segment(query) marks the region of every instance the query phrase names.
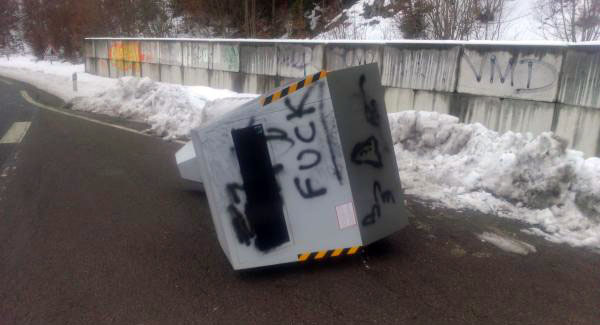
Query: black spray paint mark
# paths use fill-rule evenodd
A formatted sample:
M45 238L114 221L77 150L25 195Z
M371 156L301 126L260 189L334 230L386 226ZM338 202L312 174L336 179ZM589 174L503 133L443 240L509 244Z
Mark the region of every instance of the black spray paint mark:
M295 141L291 138L288 135L286 131L281 129L275 128L268 128L266 137L267 141L282 141L287 142L291 145L289 146L292 147L295 145Z
M231 183L226 185L226 191L229 197L230 201L234 203L228 206L227 210L231 217L232 225L237 238L239 242L248 246L251 244L250 240L254 237L254 233L250 228L244 216L243 215L234 204L240 204L241 200L238 194L239 191L244 191L243 185L236 183Z
M363 218L362 222L363 226L369 226L375 224L377 220L381 215L381 212L379 204L374 204L370 213Z
M306 116L312 114L316 111L315 107L305 107L307 99L315 87L308 88L297 106L293 106L289 98L285 98L284 103L291 113L286 116L287 120L298 119L302 119ZM297 157L297 161L303 163L298 166L298 170L307 170L315 167L319 165L322 159L321 153L319 151L312 149L305 149L300 152ZM308 199L320 196L328 193L326 188L313 189L312 182L310 178L305 179L304 184L305 188L303 188L300 180L297 176L294 180L295 185L299 193L304 199ZM316 127L313 121L309 121L310 133L307 136L306 132L300 132L300 127L295 127L294 132L297 139L304 143L312 143L316 137ZM323 84L319 82L319 88L322 91Z
M321 155L319 151L312 149L305 149L299 153L297 157L297 161L302 161L304 156L308 155L312 155L314 158L313 162L309 164L301 165L299 167L300 170L305 170L310 169L318 165L321 161Z
M316 134L316 130L314 122L310 121L309 124L311 131L310 135L307 137L302 136L300 132L299 127L295 127L295 134L297 138L301 141L305 143L309 143L313 141L315 138Z
M247 123L246 127L249 127L255 124L255 117L253 116L251 116ZM233 155L235 155L235 149L234 147L230 147L230 153ZM232 131L238 129L236 128L232 128Z
M253 116L251 117L250 118L247 124L247 127L249 127L255 124L255 117Z
M514 86L514 70L516 66L514 58L510 58L507 66L504 73L502 73L500 66L497 62L497 57L493 54L490 59L491 64L490 69L491 67L490 76L490 83L493 83L495 80L495 72L497 71L500 77L500 81L503 85L505 82L507 77L510 73L511 82L511 86ZM478 76L478 82L481 78L481 75Z
M264 133L262 125L255 125L247 128L231 131L243 181L243 186L246 196L245 214L250 228L255 236L254 244L259 251L266 252L289 241L289 236L283 210L283 200L280 194L280 189L275 177L275 170L272 165L268 150L266 137ZM234 230L236 225L240 221L234 221Z
M283 172L284 168L285 167L281 164L277 164L273 165L273 170L275 175L279 174L279 173Z
M302 119L305 115L311 114L315 112L315 108L311 106L312 107L305 108L306 102L310 94L314 88L309 86L304 94L299 104L295 108L291 103L289 96L285 98L284 102L286 106L292 113L289 114L285 117L288 121L293 119L298 118Z
M518 92L528 92L532 93L546 90L552 88L557 79L558 72L554 66L546 62L536 59L523 59L518 62L521 64L527 64L528 70L528 74L526 88L519 88L515 90ZM541 67L552 74L553 78L548 80L549 82L544 85L536 87L532 87L531 83L532 83L534 75L534 66L539 68L535 71L539 71Z
M324 195L328 192L326 188L322 188L315 190L312 188L312 184L311 179L306 179L305 182L306 190L302 189L300 180L297 176L294 180L295 185L297 189L301 196L305 199L309 199Z
M375 224L381 216L381 201L384 204L395 203L395 198L392 191L388 190L386 191L382 191L380 183L376 180L373 185L373 195L375 203L372 207L371 212L364 217L363 216L362 222L363 226L369 226Z
M377 139L373 135L363 142L360 142L354 146L353 150L351 154L351 161L359 165L362 164L367 164L377 168L383 167Z
M489 58L490 64L490 83L493 83L495 80L495 71L500 75L500 81L502 85L510 74L511 86L514 86L514 71L516 67L516 63L514 58L509 59L507 66L503 74L500 64L499 64L496 56L492 54ZM483 71L487 61L487 54L482 59L478 70L476 69L469 56L465 54L464 56L467 64L473 72L478 83L482 81Z
M251 240L255 235L247 223L245 218L238 210L234 205L229 205L227 210L232 218L232 223L233 229L239 242L248 246L251 244Z
M231 201L235 203L235 204L239 204L241 202L239 197L237 193L239 191L243 191L244 189L242 185L237 183L231 183L226 185L226 189Z
M327 123L324 111L324 106L323 101L319 101L319 112L321 123L326 135L326 139L334 170L335 175L341 185L342 183L342 176L338 166L336 157L335 152L332 141L333 136L329 127ZM324 92L324 85L321 83L319 86L320 98L323 98Z
M364 86L366 82L366 77L363 75L361 75L359 81L359 85L361 92L364 104L364 111L367 122L374 126L378 127L380 124L380 116L376 100L372 98L369 102Z
M395 198L392 191L388 190L389 191L382 191L380 183L376 180L373 185L373 196L375 200L376 204L380 202L380 198L383 203L396 203Z

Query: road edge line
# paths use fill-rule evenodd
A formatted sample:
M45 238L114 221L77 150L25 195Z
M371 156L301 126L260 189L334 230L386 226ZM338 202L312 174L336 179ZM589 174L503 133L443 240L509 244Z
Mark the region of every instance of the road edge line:
M30 96L26 90L21 90L20 93L23 98L29 103L37 107L57 113L68 116L80 119L101 125L110 127L148 137L153 137L153 136L143 132L133 129L105 122L91 118L63 111L59 109L38 102ZM171 141L181 144L185 144L185 141L177 140Z
M20 144L25 137L31 125L31 121L18 121L12 123L12 124L5 133L0 139L0 144Z

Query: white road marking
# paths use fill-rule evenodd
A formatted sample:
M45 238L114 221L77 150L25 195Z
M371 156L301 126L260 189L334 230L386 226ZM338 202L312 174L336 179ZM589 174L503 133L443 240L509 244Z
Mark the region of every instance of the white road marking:
M8 85L13 85L13 82L0 78L0 82L4 83Z
M76 118L84 120L101 125L110 127L129 132L145 136L151 137L151 135L145 133L137 130L117 125L112 124L94 119L70 113L38 102L33 99L25 90L21 90L21 96L28 102L33 105L43 109L57 113ZM187 142L178 140L173 141L180 144L184 144Z
M0 144L11 144L20 143L26 134L30 126L31 122L15 122L8 130L4 136L0 140Z

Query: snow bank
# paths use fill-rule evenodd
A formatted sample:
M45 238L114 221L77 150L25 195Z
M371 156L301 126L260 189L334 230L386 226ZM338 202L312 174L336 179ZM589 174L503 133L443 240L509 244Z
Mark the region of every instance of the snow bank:
M114 79L105 78L85 73L85 69L83 64L75 65L65 62L54 62L37 60L34 56L28 55L24 56L11 56L9 60L5 57L0 58L0 75L4 76L30 84L42 90L52 94L60 98L66 102L78 96L92 96L115 85L117 81ZM78 92L73 91L72 77L73 73L77 73L78 81Z
M70 63L37 60L34 56L0 57L0 75L25 82L56 96L69 103L72 109L115 116L146 123L151 126L149 131L167 139L186 137L190 130L209 120L234 108L253 98L257 95L235 93L231 91L200 87L185 86L156 82L146 78L141 79L130 77L115 79L106 78L85 73L84 65L74 65ZM72 74L77 72L78 84L78 92L73 91Z
M256 97L256 95L240 94L227 90L222 90L198 86L185 86L156 82L146 78L125 77L117 80L115 85L95 96L74 98L71 102L71 109L110 115L146 123L151 125L151 132L167 139L186 137L191 130L219 115L223 114Z
M508 218L520 220L533 225L527 232L543 236L550 241L580 246L600 247L600 158L584 159L582 153L567 149L566 142L551 133L544 133L538 136L509 132L502 134L489 130L480 124L462 125L456 117L429 112L406 111L389 115L401 179L406 192L454 209L473 209Z

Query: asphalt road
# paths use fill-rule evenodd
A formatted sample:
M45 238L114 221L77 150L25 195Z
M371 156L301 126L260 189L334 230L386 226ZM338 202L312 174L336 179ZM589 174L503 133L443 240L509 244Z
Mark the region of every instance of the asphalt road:
M15 92L20 90L20 85L16 84L10 80L2 78L0 78L0 86L2 90L0 92L0 138L2 138L7 132L14 122L31 121L34 111L21 96L15 96ZM0 146L0 167L4 164L16 146L15 144L4 144Z
M414 216L406 229L368 248L363 255L313 264L291 265L239 273L233 272L217 242L204 194L185 190L188 184L179 178L173 156L179 145L39 109L22 100L19 90L27 88L31 96L56 107L58 100L16 82L11 85L0 83L0 134L17 119L33 122L23 141L10 147L0 144L3 154L2 168L10 171L0 179L0 324L313 324L600 324L600 254L555 244L519 232L524 225L470 212L442 211L409 199ZM492 231L516 237L536 246L537 253L525 256L504 252L476 237L481 231Z

